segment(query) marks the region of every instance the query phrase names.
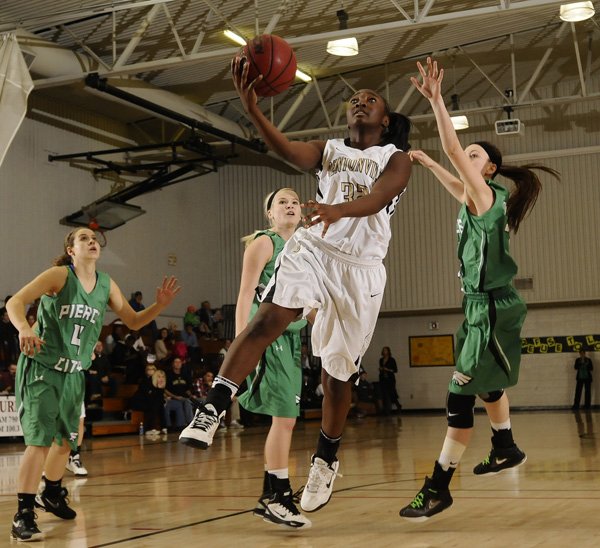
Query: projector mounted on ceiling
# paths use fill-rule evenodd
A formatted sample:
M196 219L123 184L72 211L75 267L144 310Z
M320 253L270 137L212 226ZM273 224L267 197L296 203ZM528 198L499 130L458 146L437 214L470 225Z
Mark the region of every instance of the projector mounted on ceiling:
M497 135L524 134L524 124L518 119L506 119L504 120L499 120L495 122L495 131Z

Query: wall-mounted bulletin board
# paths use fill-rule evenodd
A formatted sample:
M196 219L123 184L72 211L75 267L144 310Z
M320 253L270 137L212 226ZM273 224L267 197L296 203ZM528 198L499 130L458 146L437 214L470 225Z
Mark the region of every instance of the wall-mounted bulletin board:
M454 337L451 335L413 336L409 336L409 351L410 367L422 367L451 366L455 366L454 355Z

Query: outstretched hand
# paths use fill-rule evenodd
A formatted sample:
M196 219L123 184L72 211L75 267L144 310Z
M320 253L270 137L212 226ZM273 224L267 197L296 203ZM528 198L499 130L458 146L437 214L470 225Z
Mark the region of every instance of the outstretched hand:
M435 163L426 153L421 150L409 150L408 154L412 162L418 162L422 165L427 168L432 168Z
M417 61L417 67L422 78L422 84L416 77L411 77L410 79L412 83L423 96L433 102L441 97L441 85L444 74L444 69L438 69L437 61L432 60L430 56L427 59L427 69L425 69L421 63Z
M231 69L234 86L241 100L245 112L249 112L250 109L257 104L257 96L254 90L255 86L263 79L262 75L260 75L251 82L248 82L249 62L245 57L238 55L231 61Z
M306 214L303 218L303 227L308 228L320 223L323 223L323 230L321 236L324 237L330 225L339 220L342 216L338 207L309 200L307 203L301 205L302 208L306 208L308 210Z
M171 304L174 298L181 289L181 286L178 285L178 280L174 276L168 277L165 276L161 286L157 288L156 295L156 303L162 307L166 307Z

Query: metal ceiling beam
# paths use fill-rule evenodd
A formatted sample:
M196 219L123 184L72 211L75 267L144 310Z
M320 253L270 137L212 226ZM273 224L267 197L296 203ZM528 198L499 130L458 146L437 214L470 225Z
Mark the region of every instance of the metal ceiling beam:
M265 28L262 34L271 34L286 10L289 2L289 0L283 0L280 4L278 8L276 13L272 16L269 22Z
M591 101L600 101L600 93L593 93L584 97L580 95L574 95L542 99L523 102L512 105L514 108L527 107L542 107L550 105L558 105L566 103L570 104L575 103ZM338 125L331 128L325 127L295 131L285 133L286 137L294 139L308 137L318 135L324 135L346 131L347 127L344 125ZM457 114L475 114L503 110L503 105L493 105L473 108L466 108L454 112ZM413 115L410 116L411 121L425 121L434 119L434 113L429 114Z
M78 45L89 55L101 66L105 68L105 70L111 70L111 67L107 64L92 50L76 35L67 27L63 25L59 25L59 28L64 32L71 36L71 37L75 42Z
M574 48L575 52L578 71L581 87L582 95L585 96L587 95L585 78L584 76L579 47L577 40L577 36L575 28L575 24L572 22L570 23L572 35Z
M167 5L163 3L162 6L166 17L180 52L185 58L186 52L184 48L177 30Z
M276 128L283 132L285 127L297 110L302 103L304 99L309 92L313 86L313 80L304 86L296 98L293 104L288 110Z
M8 23L0 25L0 32L8 32L16 30L18 28L25 28L32 32L45 28L65 24L87 18L104 14L114 14L117 12L126 10L137 9L164 3L178 1L176 0L142 0L121 2L117 1L108 2L106 7L99 6L85 10L75 10L67 11L51 16L46 15L20 20L16 23Z
M401 113L405 105L408 101L416 89L413 85L410 85L402 98L399 102L394 110L394 112L399 113Z
M500 6L491 6L441 14L426 17L418 23L407 20L395 21L342 30L338 30L317 34L293 37L285 37L290 45L295 46L325 42L345 37L387 32L409 28L419 28L492 15L501 11ZM191 65L205 60L212 59L230 58L238 52L240 48L226 48L208 52L192 54L185 57L180 56L122 66L109 72L100 71L100 76L109 77L130 74L137 74L150 71L163 70L171 67ZM502 10L503 14L508 11L516 13L530 8L551 5L559 5L562 0L524 0L517 3L512 3L508 9ZM71 76L64 76L59 78L34 80L35 88L56 86L76 82L88 73L82 73ZM224 22L236 30L219 11L215 9L210 0L203 0Z
M328 127L333 128L330 117L325 104L318 82L316 78L313 73L312 77L312 81L314 82L315 87L324 116Z
M425 5L416 18L416 22L418 23L422 21L428 14L430 10L433 6L435 2L435 0L427 0Z
M498 88L498 87L494 82L485 72L466 52L461 46L458 46L458 49L472 64L481 74L492 86L498 93L506 103L510 104L511 102L506 96L504 92Z
M138 29L127 45L119 58L113 66L113 71L125 65L133 53L135 49L143 37L144 34L152 22L161 7L161 4L155 4L151 9L144 17Z
M191 54L196 54L198 51L204 39L206 33L206 29L212 18L213 13L210 8L207 15L202 23L195 42L191 50Z
M404 16L407 21L412 21L412 19L408 13L404 10L396 0L390 0L391 2L398 11Z
M521 94L521 99L527 96L538 77L551 54L554 48L560 39L563 33L568 26L567 21L561 24L551 46L547 49L527 84L526 84L525 88Z

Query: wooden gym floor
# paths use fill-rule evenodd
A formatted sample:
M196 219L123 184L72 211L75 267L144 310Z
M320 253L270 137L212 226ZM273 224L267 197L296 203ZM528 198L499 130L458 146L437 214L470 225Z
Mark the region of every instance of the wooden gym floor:
M313 523L312 529L291 532L250 515L262 484L262 449L266 431L264 427L219 432L209 451L196 450L180 445L174 433L153 441L134 435L85 440L82 459L90 474L86 480L77 480L67 471L64 479L78 516L70 523L40 512L38 522L47 539L38 546L67 548L200 546L208 548L233 547L445 547L600 547L600 463L598 457L600 416L597 412L539 411L512 414L517 443L529 454L524 466L489 477L475 477L471 468L486 456L489 449L489 426L484 415L476 415L476 432L451 485L455 505L438 516L418 525L398 517L398 510L412 499L431 470L443 440L446 419L441 415L404 415L400 417L350 419L339 455L343 477L337 478L330 504L309 516ZM11 519L15 511L16 473L23 449L22 443L0 441L0 545L8 546ZM303 485L318 433L318 420L297 424L290 464L293 488Z

